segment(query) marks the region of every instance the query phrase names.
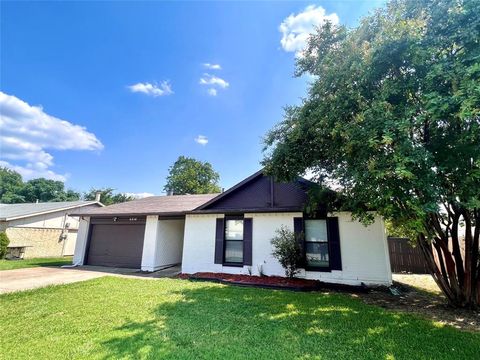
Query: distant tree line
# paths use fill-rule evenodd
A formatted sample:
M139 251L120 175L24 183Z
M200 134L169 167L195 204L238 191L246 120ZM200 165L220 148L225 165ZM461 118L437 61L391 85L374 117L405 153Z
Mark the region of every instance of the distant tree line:
M33 179L24 182L20 174L13 170L4 167L0 167L0 203L8 204L21 203L44 202L73 201L82 199L87 200L95 200L96 193L100 192L100 201L106 205L128 201L134 198L122 193L114 193L114 189L110 188L101 188L97 189L93 188L89 191L82 194L70 189L66 189L63 182L42 178Z
M79 200L81 196L80 193L65 188L63 181L58 181L41 178L34 179L24 182L20 174L13 170L4 167L0 167L0 203L4 203L8 204L15 203L27 203L39 201L40 202L67 201L72 201Z
M0 167L0 203L6 204L19 203L70 201L74 201L82 199L87 200L95 200L97 193L100 193L100 201L105 205L109 205L129 201L135 198L124 193L115 193L114 189L109 187L101 188L92 188L87 192L81 193L70 189L66 189L63 182L42 178L33 179L25 182L19 173L11 169L4 167ZM170 168L164 189L167 193L175 195L194 194L217 193L222 192L219 183L219 174L215 171L210 163L197 160L189 157L180 156Z

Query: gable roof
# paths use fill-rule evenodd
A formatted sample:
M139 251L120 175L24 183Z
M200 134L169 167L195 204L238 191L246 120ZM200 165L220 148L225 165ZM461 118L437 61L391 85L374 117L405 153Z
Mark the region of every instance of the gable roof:
M160 196L153 196L112 205L97 209L91 209L83 211L75 211L74 215L85 216L124 216L155 215L162 215L167 216L182 215L196 208L206 202L219 195L217 194L197 194L193 195L182 195Z
M308 188L316 184L300 177L291 182L277 182L270 176L266 175L263 169L253 174L218 196L194 209L191 213L236 212L274 212L303 211L308 198Z
M99 217L106 216L143 216L147 215L176 216L192 213L237 212L274 212L303 211L304 206L307 199L307 188L314 184L302 177L291 183L277 183L270 177L265 175L263 169L255 173L221 194L205 194L185 195L155 196L139 199L95 209L76 210L70 215Z
M81 208L82 207L93 205L104 206L100 203L95 201L67 201L65 202L54 202L32 203L4 204L0 204L0 221L8 221L23 218L65 210Z

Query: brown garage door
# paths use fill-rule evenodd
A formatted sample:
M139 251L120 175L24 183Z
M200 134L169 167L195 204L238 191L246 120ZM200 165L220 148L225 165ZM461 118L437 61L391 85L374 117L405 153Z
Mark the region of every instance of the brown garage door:
M89 249L88 253L87 262L90 265L118 267L137 268L141 268L141 263L145 228L145 224L92 224Z

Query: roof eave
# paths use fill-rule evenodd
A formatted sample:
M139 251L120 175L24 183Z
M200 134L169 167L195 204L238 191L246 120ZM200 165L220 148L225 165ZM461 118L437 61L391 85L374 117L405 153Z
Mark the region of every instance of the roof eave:
M132 212L128 213L74 213L69 215L74 216L78 216L99 217L118 217L141 216L151 216L149 215L158 216L184 216L187 212L184 211L180 212L162 212L157 211L153 212L142 212L136 213Z
M27 214L23 215L15 216L7 218L1 218L0 221L11 221L30 217L35 216L53 213L61 211L83 207L97 204L103 207L106 206L101 203L96 201L92 201L85 204L81 204L74 206L67 207L55 209L44 211ZM74 216L76 216L69 213L68 215Z

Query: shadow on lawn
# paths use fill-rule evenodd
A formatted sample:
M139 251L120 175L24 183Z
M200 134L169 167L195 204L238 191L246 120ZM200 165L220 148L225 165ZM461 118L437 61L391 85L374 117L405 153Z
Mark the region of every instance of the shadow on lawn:
M179 290L175 294L181 298L177 301L166 303L158 306L152 315L152 320L144 322L130 322L117 329L118 336L103 343L108 353L107 358L218 358L309 358L313 357L330 358L432 358L439 354L444 358L474 358L480 345L480 335L437 326L432 323L364 304L357 300L339 294L302 293L202 284L190 289Z

